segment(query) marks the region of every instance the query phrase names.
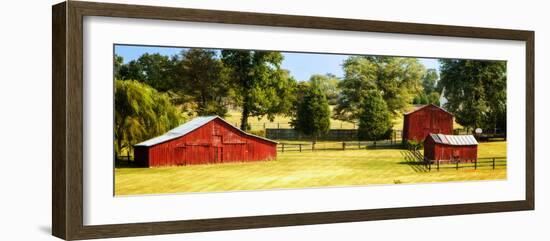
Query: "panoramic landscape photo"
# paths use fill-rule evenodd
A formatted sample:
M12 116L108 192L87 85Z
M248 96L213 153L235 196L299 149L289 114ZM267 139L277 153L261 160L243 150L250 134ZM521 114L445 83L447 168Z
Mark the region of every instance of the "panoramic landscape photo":
M402 57L251 50L148 46L117 44L114 48L114 187L116 196L125 195L209 192L379 185L499 180L505 180L507 176L506 111L506 61Z

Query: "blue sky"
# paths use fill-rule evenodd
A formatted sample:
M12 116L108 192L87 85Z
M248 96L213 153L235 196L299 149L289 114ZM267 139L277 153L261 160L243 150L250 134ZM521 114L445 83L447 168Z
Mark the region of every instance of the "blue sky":
M284 58L282 65L283 68L289 70L293 77L298 80L308 80L311 75L316 74L323 74L330 73L343 78L343 72L341 66L342 62L350 55L326 54L298 53L293 53L283 52ZM170 56L174 55L180 52L184 48L161 47L139 46L119 45L115 45L115 54L123 57L125 63L138 58L145 53L157 53ZM419 58L420 62L425 65L426 68L433 68L439 70L439 64L437 59L423 58Z

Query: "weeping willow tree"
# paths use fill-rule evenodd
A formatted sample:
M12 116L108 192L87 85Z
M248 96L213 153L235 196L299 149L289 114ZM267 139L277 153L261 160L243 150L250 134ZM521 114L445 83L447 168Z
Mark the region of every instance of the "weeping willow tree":
M167 94L159 92L146 84L132 80L115 80L115 121L114 125L115 139L115 154L120 157L125 149L127 155L134 144L162 134L180 124L181 116L177 108L171 103Z

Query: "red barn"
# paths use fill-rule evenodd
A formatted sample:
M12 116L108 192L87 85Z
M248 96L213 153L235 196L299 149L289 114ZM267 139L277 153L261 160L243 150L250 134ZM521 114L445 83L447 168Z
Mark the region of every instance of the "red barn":
M411 140L422 142L431 133L452 134L453 128L453 115L440 107L431 104L420 107L410 112L404 114L404 119L402 137L404 142Z
M169 131L163 135L151 139L140 143L134 146L134 158L137 163L142 166L153 167L216 163L239 162L270 160L276 158L276 148L277 142L247 133L233 126L218 116L208 116L206 117L198 117Z
M473 162L477 160L477 155L478 143L472 135L453 135L433 134L429 134L424 143L424 158L431 161L450 162L454 160L458 160L461 162Z

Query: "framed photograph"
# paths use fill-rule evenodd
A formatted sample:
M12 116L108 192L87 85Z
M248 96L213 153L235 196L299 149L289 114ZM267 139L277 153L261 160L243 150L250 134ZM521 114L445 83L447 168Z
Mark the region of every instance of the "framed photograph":
M300 16L71 1L53 5L53 70L52 231L54 236L68 240L348 222L528 210L534 210L534 35L532 31Z

